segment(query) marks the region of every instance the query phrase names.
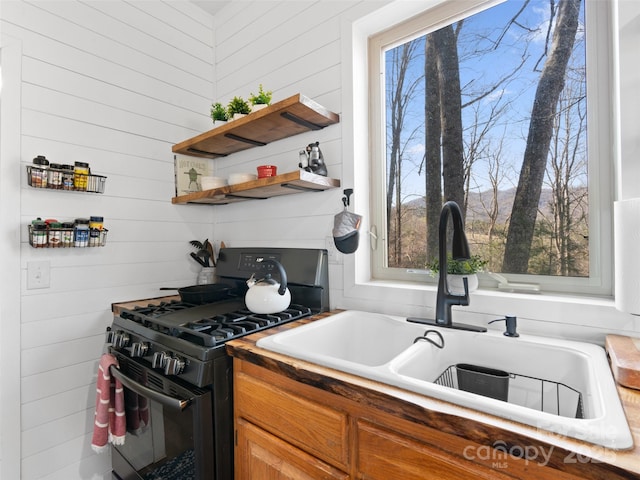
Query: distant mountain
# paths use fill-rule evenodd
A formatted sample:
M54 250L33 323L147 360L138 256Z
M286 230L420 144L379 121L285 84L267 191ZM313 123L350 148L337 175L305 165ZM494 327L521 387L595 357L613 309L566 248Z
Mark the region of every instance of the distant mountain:
M493 193L490 191L483 192L469 192L468 206L466 218L466 222L483 221L488 221L488 215L482 202L488 207L491 201ZM498 192L499 208L498 224L505 224L510 216L516 192L516 187L506 190L502 190ZM542 191L538 209L546 215L551 213L549 206L552 196L552 190L546 189ZM423 215L426 209L424 197L406 203L405 208L415 209Z

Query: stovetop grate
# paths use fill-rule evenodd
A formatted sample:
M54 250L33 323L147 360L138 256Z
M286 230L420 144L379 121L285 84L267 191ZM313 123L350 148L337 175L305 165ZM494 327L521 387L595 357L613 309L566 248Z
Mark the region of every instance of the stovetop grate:
M176 301L158 303L123 311L119 315L125 319L130 320L150 330L168 337L178 338L196 345L209 348L218 346L229 340L262 330L276 325L306 317L319 312L302 305L292 304L284 311L272 314L255 314L243 308L238 309L238 305L234 303L235 309L231 311L221 310L219 304L195 306L187 303Z
M193 322L189 322L185 324L168 330L168 334L208 347L212 347L233 339L277 325L309 316L313 314L310 308L300 305L291 305L287 310L273 314L255 314L247 310L240 310L224 314L220 314Z

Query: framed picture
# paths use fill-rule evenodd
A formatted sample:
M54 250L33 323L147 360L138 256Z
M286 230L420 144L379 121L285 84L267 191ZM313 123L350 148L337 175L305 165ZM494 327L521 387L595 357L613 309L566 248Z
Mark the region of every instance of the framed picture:
M174 157L175 179L175 188L176 196L184 195L195 192L202 191L202 187L201 180L202 176L213 176L213 159L175 155Z

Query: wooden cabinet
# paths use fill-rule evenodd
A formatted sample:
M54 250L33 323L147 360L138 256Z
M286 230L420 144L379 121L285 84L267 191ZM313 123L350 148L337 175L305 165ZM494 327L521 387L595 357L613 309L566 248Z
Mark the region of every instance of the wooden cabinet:
M299 480L330 479L345 480L349 478L347 474L338 470L258 427L244 420L240 419L236 424L237 445L236 450L244 453L237 458L235 479Z
M348 466L347 433L348 429L346 413L341 412L290 391L275 387L272 383L246 374L241 370L234 372L234 406L236 417L250 422L319 459L343 469Z
M370 480L409 479L447 480L456 479L478 479L497 480L513 478L502 474L497 470L476 464L461 456L457 456L455 451L447 452L410 437L365 421L358 421L357 426L357 441L358 445L357 458L357 478ZM466 448L471 445L467 443Z
M319 130L339 122L339 115L328 110L314 101L300 94L297 94L237 120L232 121L187 140L174 145L172 149L174 153L192 156L214 158L224 157L237 152L310 131ZM206 204L225 204L252 199L264 199L282 195L305 192L316 192L340 187L340 181L311 173L303 170L299 170L264 179L179 196L172 199L173 204L201 203Z
M567 465L556 465L557 457L545 459L541 457L520 458L493 446L500 444L500 438L486 438L483 444L387 413L383 404L377 406L368 399L348 398L302 383L249 362L234 358L234 411L236 435L235 464L237 480L258 478L281 479L327 479L380 480L400 479L423 480L506 480L510 479L571 480L598 478L598 472L580 477L564 470ZM327 385L333 385L332 379L326 378Z

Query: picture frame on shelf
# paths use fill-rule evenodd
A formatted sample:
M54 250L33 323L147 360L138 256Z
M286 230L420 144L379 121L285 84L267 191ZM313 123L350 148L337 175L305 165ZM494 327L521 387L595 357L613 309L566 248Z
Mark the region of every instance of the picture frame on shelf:
M179 196L202 191L201 177L205 176L213 176L214 166L212 159L179 155L174 155L175 189L175 195Z

